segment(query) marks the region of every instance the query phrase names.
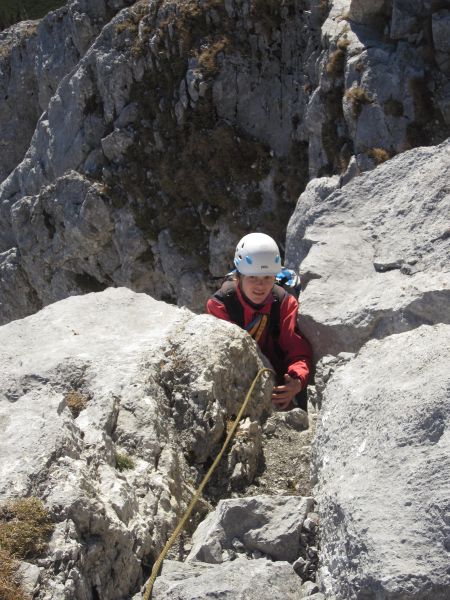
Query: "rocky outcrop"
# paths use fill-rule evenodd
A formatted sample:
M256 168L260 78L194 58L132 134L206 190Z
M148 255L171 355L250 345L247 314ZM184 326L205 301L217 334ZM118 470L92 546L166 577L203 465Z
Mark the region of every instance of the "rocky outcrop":
M92 44L102 28L118 10L132 3L132 0L72 0L65 6L53 12L40 21L24 21L0 33L0 90L3 100L0 106L0 147L2 159L0 166L0 181L4 180L9 174L22 160L29 146L39 118L46 109L60 82L78 63Z
M199 526L193 537L193 547L185 563L165 561L161 576L156 581L152 597L156 600L208 598L269 600L273 598L297 600L318 592L318 588L309 578L312 574L305 566L317 561L317 549L315 545L317 516L312 511L314 503L313 498L293 496L255 496L246 498L221 500L217 507ZM324 600L318 595L315 600Z
M209 274L225 274L236 239L250 228L262 227L281 239L283 226L305 181L306 147L300 129L292 127L304 110L306 99L302 85L303 53L298 51L314 40L311 30L318 18L305 11L297 0L288 6L259 4L257 0L233 3L204 0L199 3L181 2L178 8L167 2L138 2L113 17L78 63L59 84L37 126L27 155L0 188L1 223L0 252L16 248L19 257L25 257L16 270L17 286L28 280L41 305L71 294L87 292L86 279L99 290L109 285L123 285L202 310L209 289L205 286ZM103 231L104 242L94 249L88 239L82 254L90 254L92 262L101 266L95 274L66 259L58 267L46 260L47 269L31 272L26 255L53 255L53 239L67 235L62 230L71 227L46 208L54 194L70 205L73 185L83 186L83 194L102 195L106 202L110 226ZM35 229L23 203L33 207L47 225L36 234L45 236L27 249L16 236L15 214L24 210L22 222ZM17 306L17 318L34 311L38 305ZM103 222L103 215L94 213L89 218ZM75 253L85 243L79 236Z
M287 254L292 265L300 270L305 289L301 299L300 327L313 344L316 357L343 352L355 352L368 340L406 331L423 324L449 323L450 276L448 266L450 240L447 219L450 203L449 185L450 175L450 141L437 147L417 149L403 154L339 188L338 178L313 180L299 200L297 209L290 221L287 234Z
M450 442L449 436L448 373L450 323L448 259L450 244L446 219L450 205L450 146L448 141L436 147L411 150L346 183L345 178L325 178L312 181L301 198L288 227L287 252L292 265L300 267L304 282L299 323L312 342L318 362L315 383L321 409L313 451L314 494L320 518L319 586L329 600L446 599L450 589L450 575L448 570Z
M50 302L75 294L121 285L200 311L214 284L209 278L227 273L235 242L248 230L262 229L282 241L285 225L309 177L346 172L346 180L413 146L441 141L449 134L448 13L440 3L369 2L288 0L284 2L201 0L138 2L83 2L73 0L37 24L18 25L2 34L4 67L0 80L8 99L0 116L0 130L7 145L4 176L21 160L0 188L0 262L8 262L7 296L15 286L21 299L0 313L0 322L28 315ZM101 198L89 217L103 226L106 212L108 224L94 244L92 233L78 232L77 240L68 240L69 222L54 214L52 197L73 205L73 189L82 188L78 194ZM46 224L33 234L37 239L17 235L18 211L25 230L36 229L32 217ZM69 244L67 255L53 260L55 238ZM15 135L19 118L23 134Z
M403 598L444 600L449 595L450 509L450 411L448 399L450 380L448 374L450 339L450 325L423 326L410 331L367 343L354 359L336 369L326 388L315 447L315 464L318 480L316 489L321 521L321 581L327 598L347 599L380 598L389 600Z
M101 293L71 298L47 307L35 315L0 327L0 420L3 432L0 444L0 499L33 495L43 499L55 526L47 551L36 562L37 572L33 572L34 597L41 599L107 598L114 599L130 597L138 591L146 572L173 529L210 457L215 455L229 418L236 413L246 390L261 364L252 340L238 328L207 316L198 316L125 289L111 289ZM250 479L248 453L258 451L257 436L258 424L270 410L270 385L259 384L246 416L254 431L246 441L247 455L241 451L246 438L245 426L240 433L241 446L234 445L228 457L227 481L233 481L233 470Z
M310 76L312 80L311 93L304 121L309 133L309 172L312 178L342 172L349 166L353 173L369 170L395 155L413 147L438 143L450 136L450 55L444 38L449 39L448 3L444 2L391 0L336 0L331 2L328 16L321 29L322 52Z

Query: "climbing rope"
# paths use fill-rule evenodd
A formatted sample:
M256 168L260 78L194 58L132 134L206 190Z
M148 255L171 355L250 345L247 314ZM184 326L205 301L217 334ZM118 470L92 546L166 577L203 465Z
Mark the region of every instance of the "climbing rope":
M219 453L201 482L181 520L168 540L159 556L153 566L151 574L145 585L145 590L143 594L143 600L150 600L152 589L162 563L173 544L184 527L202 493L207 483L214 472L231 440L232 439L250 399L257 381L264 372L269 372L274 374L273 370L268 368L263 368L258 371L248 391L243 403L233 424Z

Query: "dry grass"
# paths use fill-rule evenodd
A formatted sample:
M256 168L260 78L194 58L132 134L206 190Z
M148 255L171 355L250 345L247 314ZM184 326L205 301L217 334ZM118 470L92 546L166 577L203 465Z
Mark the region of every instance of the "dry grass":
M231 46L231 39L227 36L222 36L210 45L201 50L198 54L198 64L204 74L208 76L214 75L218 70L217 57L219 53L224 52Z
M326 71L331 77L335 78L342 75L344 70L347 47L349 46L350 42L346 37L338 39L337 45L337 49L330 54L329 60L326 66Z
M365 68L364 61L360 60L355 64L355 69L358 73L362 73L363 72Z
M373 148L368 151L368 156L373 159L376 164L378 165L386 161L391 157L390 153L386 150L382 148Z
M363 106L372 102L372 100L367 93L365 89L359 86L356 86L349 89L345 92L345 98L351 103L352 107L352 114L355 120L360 116Z
M116 28L116 33L120 35L122 33L125 31L134 34L138 31L138 25L135 21L130 18L129 19L125 19L117 24L115 30Z
M18 562L12 558L11 554L0 548L0 600L29 600L29 598L22 589L17 577Z
M28 600L28 597L22 589L17 577L18 559L27 559L39 555L44 550L53 529L48 512L41 501L36 498L30 497L10 501L0 507L0 600Z
M53 528L48 513L41 500L32 497L8 501L0 510L0 547L5 551L9 552L13 557L23 559L40 554L44 549L46 545Z
M66 394L65 399L66 403L68 407L71 411L74 418L78 417L82 410L86 408L88 402L88 398L79 392L77 391L71 391Z
M325 18L329 11L329 0L319 0L318 9L319 9L319 13L323 19L324 18Z

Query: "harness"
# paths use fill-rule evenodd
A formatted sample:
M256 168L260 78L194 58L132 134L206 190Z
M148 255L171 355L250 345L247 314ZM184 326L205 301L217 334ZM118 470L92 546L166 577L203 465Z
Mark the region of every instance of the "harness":
M245 328L252 337L258 342L268 326L269 333L276 345L280 332L280 319L281 305L287 293L281 286L274 285L272 292L273 300L271 306L270 314L257 314L250 324ZM223 303L226 308L231 321L244 329L244 309L239 300L236 293L237 282L233 280L226 280L221 287L212 297Z

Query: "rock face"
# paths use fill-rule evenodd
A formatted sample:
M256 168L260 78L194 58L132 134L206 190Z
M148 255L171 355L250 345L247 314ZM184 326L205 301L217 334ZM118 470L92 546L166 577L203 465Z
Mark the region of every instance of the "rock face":
M449 557L450 547L450 414L449 397L450 325L423 326L414 330L367 343L354 359L337 369L327 386L323 401L321 424L315 445L318 482L316 489L321 517L321 579L327 598L358 599L374 598L391 599L403 598L444 600L448 598L450 587Z
M69 70L47 102L26 155L0 188L0 253L16 248L17 261L8 283L21 291L21 297L33 299L16 307L17 319L54 300L119 284L201 310L209 292L204 280L227 272L236 239L258 225L281 239L283 227L306 180L306 143L292 124L305 109L306 99L302 84L303 54L298 50L306 46L315 19L295 1L289 8L246 1L237 3L203 0L198 4L185 1L177 8L168 2L138 2L116 15L90 43L89 50ZM98 221L102 233L92 246L94 232L78 226L75 238L67 238L69 213L82 222L81 205L86 195L95 198L88 222ZM51 260L58 239L64 241L64 256L58 266ZM81 10L79 2L71 2L67 19L76 22L73 4ZM31 268L29 261L44 254L49 258ZM18 216L27 241L17 237ZM68 213L56 215L61 202ZM0 317L6 323L11 310ZM20 102L19 93L10 100ZM44 60L38 48L38 62Z
M155 559L191 497L193 487L207 460L215 455L230 416L236 413L246 390L261 363L252 340L238 328L207 316L198 316L125 289L111 289L104 292L68 299L50 306L35 315L0 327L0 421L3 433L0 442L0 499L33 494L43 499L56 526L47 552L36 564L41 568L34 597L44 600L118 598L132 597L143 583L143 571ZM252 424L270 411L270 387L262 379L246 416Z
M314 493L320 517L320 554L318 583L329 600L418 600L447 598L450 590L449 552L450 496L449 377L448 373L450 322L449 297L449 237L446 219L450 209L450 145L448 141L436 147L411 150L350 181L336 177L311 181L301 199L288 227L287 252L292 266L300 266L305 285L301 300L300 328L311 338L317 359L316 390L322 405L313 449Z
M103 27L119 9L132 3L132 0L76 0L53 12L40 21L26 21L13 26L0 34L0 92L4 100L0 106L0 145L2 160L0 166L0 181L4 180L9 173L21 162L29 145L39 117L46 109L60 82L77 64L89 48Z
M213 285L209 278L227 273L236 241L251 230L262 229L282 241L285 227L298 195L312 176L345 172L348 179L411 147L442 141L450 132L450 94L447 11L438 3L372 2L288 0L281 2L254 0L212 0L169 2L98 0L91 2L73 0L38 23L17 25L1 34L0 87L7 98L0 111L0 130L5 156L0 179L11 173L0 188L0 268L8 270L7 281L0 284L0 296L8 298L0 308L0 323L32 313L48 303L72 295L121 285L201 311ZM83 200L87 197L94 199L85 210ZM76 235L69 234L76 219Z
M398 156L370 173L365 174L333 192L333 188L339 185L337 179L313 181L299 200L297 211L292 215L287 234L287 254L292 265L300 270L306 288L301 299L300 327L313 344L316 357L343 352L356 352L367 340L409 330L422 324L449 323L450 278L448 261L450 241L447 219L450 208L450 141L437 147L416 149Z
M444 36L449 39L447 2L391 0L336 0L331 2L328 16L321 29L322 51L311 75L313 83L304 122L309 132L309 173L314 177L345 171L349 164L357 172L369 170L387 159L412 147L439 143L450 135L450 56Z

